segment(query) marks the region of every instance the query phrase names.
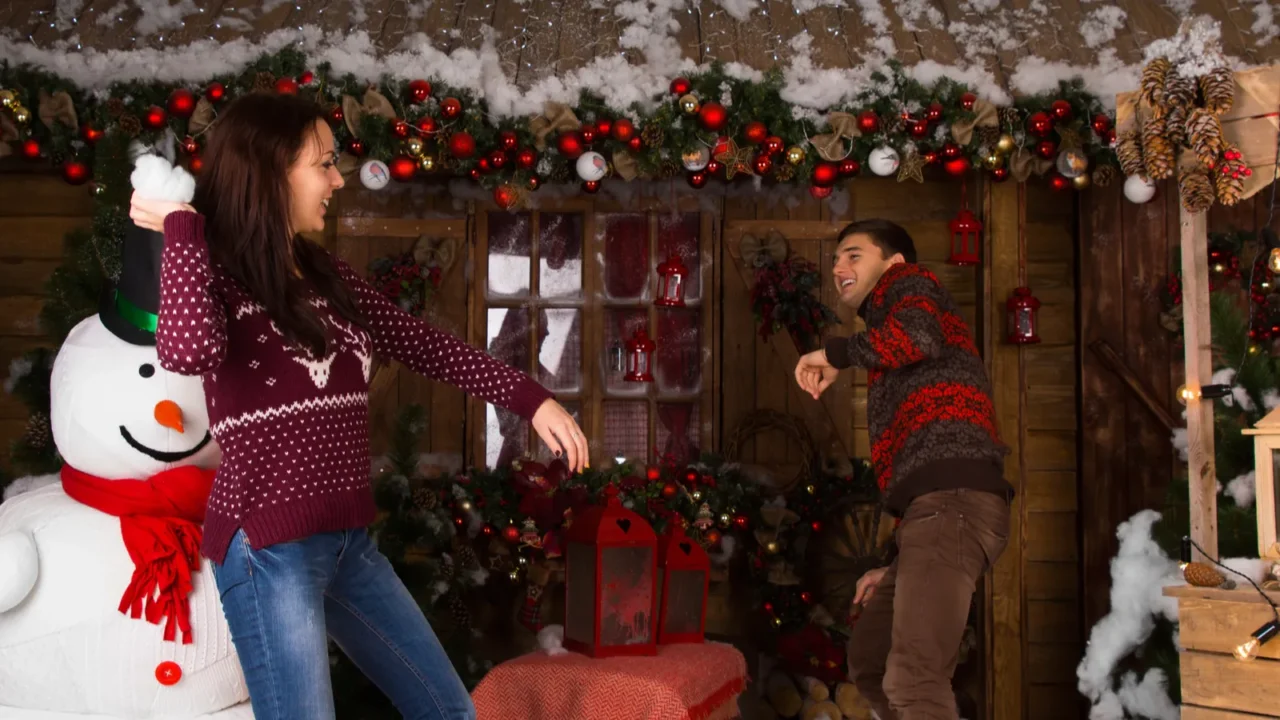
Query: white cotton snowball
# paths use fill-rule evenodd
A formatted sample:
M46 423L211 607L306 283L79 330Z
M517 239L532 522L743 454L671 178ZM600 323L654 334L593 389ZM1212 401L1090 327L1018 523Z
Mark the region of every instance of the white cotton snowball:
M164 200L187 203L191 201L194 194L195 178L179 166L173 166L164 158L151 154L144 154L137 158L134 171L130 178L131 185L138 194L149 199Z
M38 575L38 556L32 537L25 532L14 532L0 535L0 612L6 611L18 605L28 594L34 586Z
M1148 202L1153 198L1156 192L1156 185L1151 181L1146 178L1139 175L1132 175L1126 179L1123 190L1125 197L1135 204L1142 204Z
M563 648L564 627L558 624L545 626L537 634L537 638L538 646L550 655L557 655L569 652Z

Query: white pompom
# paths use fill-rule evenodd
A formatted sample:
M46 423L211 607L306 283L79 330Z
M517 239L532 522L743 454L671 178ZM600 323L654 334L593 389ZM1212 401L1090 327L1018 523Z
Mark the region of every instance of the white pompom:
M13 532L0 536L0 612L4 612L18 605L30 592L34 586L38 576L38 555L32 537L25 532Z
M537 634L537 638L538 646L550 655L566 654L568 651L563 648L564 626L556 624L543 627Z
M1154 196L1156 191L1156 187L1154 183L1148 179L1139 175L1131 175L1126 179L1123 190L1125 197L1132 202L1139 204L1145 203L1151 200Z
M151 154L143 154L138 157L130 181L135 191L141 196L149 199L166 200L186 203L190 202L194 194L195 178L179 166L173 166L164 158Z

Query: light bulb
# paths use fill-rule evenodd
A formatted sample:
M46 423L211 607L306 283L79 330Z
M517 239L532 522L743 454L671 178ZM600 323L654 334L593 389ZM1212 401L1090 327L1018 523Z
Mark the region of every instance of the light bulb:
M1176 396L1178 400L1182 405L1186 405L1190 401L1194 400L1198 397L1198 393L1196 390L1188 388L1185 384L1179 386L1176 392Z
M1255 658L1260 647L1270 641L1280 630L1280 622L1274 620L1265 624L1253 632L1248 640L1236 647L1233 654L1238 661L1249 661Z
M1268 269L1273 273L1280 274L1280 248L1273 248L1270 253L1268 261Z

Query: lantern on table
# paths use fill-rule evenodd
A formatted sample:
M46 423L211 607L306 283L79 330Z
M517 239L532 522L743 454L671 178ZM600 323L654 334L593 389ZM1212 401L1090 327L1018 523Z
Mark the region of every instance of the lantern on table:
M624 655L654 655L657 651L655 619L657 615L657 537L651 526L639 515L623 506L619 499L617 486L611 485L604 489L605 502L584 512L566 531L564 648L596 658Z
M679 256L674 251L666 261L658 265L658 296L655 301L655 305L666 307L685 307L685 286L689 272Z
M664 645L679 643L700 643L704 641L707 594L709 589L710 558L700 544L686 536L679 518L673 518L659 542L659 562L662 578L662 587L658 628L658 642Z
M655 382L652 373L652 355L656 348L655 343L649 339L647 332L642 328L638 328L627 343L627 371L623 379L628 382Z
M1008 329L1007 341L1012 344L1030 344L1039 343L1040 339L1037 333L1037 315L1041 302L1031 294L1031 290L1026 287L1018 287L1007 301Z
M1280 548L1277 544L1278 507L1275 481L1277 468L1280 464L1280 408L1276 408L1258 421L1254 427L1243 430L1243 434L1253 436L1255 459L1255 479L1256 515L1259 556L1275 562L1280 561Z
M951 250L948 260L948 264L959 265L971 265L979 263L979 240L983 225L967 208L963 208L950 222L949 226L951 235Z

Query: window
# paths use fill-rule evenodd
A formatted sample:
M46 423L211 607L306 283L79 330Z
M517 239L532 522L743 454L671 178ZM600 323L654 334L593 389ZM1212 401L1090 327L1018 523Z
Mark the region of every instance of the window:
M552 211L482 213L477 226L477 260L473 320L477 338L492 355L526 371L554 393L587 433L594 462L621 456L634 461L653 461L658 453L671 453L682 459L693 458L710 439L711 308L703 290L709 275L709 219L697 212L603 212L590 204ZM505 465L527 453L545 459L550 453L524 421L499 408L477 401L474 411L473 461L492 467ZM659 265L674 253L689 270L684 308L655 307ZM641 330L657 345L652 357L654 382L626 381L627 341Z

